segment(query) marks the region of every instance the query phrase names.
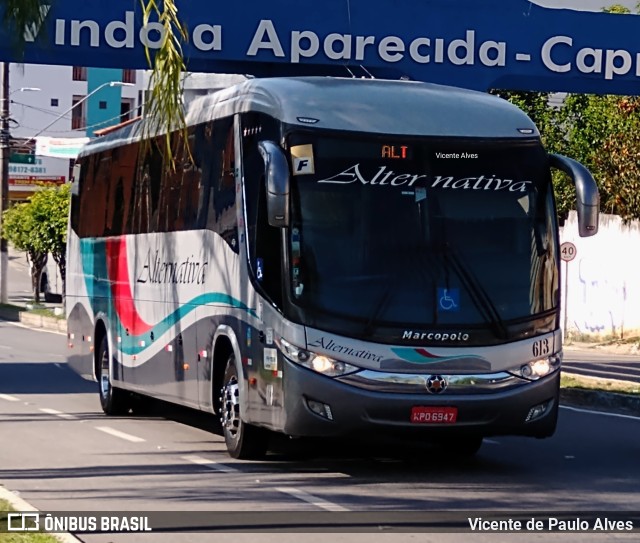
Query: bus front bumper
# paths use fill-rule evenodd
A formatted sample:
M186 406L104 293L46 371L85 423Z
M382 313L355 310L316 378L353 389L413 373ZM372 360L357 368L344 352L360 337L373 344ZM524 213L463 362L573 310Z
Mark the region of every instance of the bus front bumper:
M414 388L408 393L382 391L363 388L321 375L286 361L284 394L286 419L283 431L289 436L310 437L341 437L363 435L393 435L420 439L443 436L461 436L523 435L542 438L552 436L556 426L559 396L560 370L536 381L522 383L516 387L472 394L455 392L439 394L416 392ZM412 422L414 411L429 411L447 407L447 413L455 412L455 422Z

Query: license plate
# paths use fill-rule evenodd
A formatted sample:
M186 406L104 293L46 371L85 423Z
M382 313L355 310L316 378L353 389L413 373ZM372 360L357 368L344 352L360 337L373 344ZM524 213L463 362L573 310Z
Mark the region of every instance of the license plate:
M458 411L456 407L440 407L416 406L411 409L411 417L410 419L412 423L450 424L457 422L457 415Z

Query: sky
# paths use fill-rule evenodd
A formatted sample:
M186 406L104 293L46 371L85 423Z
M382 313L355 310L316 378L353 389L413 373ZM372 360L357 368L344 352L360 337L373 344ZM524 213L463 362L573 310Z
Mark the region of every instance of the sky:
M558 8L566 8L585 11L601 11L603 7L610 6L614 4L619 4L629 8L634 12L639 0L528 0L543 7Z

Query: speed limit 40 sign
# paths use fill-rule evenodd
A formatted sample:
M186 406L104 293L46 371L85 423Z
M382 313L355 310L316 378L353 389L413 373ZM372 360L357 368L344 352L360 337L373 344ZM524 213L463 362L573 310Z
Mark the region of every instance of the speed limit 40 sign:
M577 253L576 246L571 242L563 242L560 247L560 251L561 259L567 262L571 261L575 259Z

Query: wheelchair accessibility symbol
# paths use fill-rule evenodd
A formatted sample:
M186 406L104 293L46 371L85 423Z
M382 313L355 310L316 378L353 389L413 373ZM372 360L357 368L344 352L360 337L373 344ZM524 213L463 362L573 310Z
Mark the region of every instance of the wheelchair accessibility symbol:
M455 312L459 311L460 307L460 292L458 288L438 288L438 299L439 311L448 312Z

